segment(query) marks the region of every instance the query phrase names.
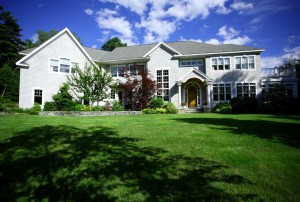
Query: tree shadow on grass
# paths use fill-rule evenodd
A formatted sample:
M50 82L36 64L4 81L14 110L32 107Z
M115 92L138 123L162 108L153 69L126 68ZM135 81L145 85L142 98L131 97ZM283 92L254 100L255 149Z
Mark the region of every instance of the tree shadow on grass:
M259 120L241 120L232 118L228 118L227 119L225 115L224 118L203 118L199 117L195 118L186 118L174 119L177 121L185 122L189 123L206 125L211 127L215 127L218 130L224 130L229 131L235 134L244 135L254 135L260 138L265 139L276 142L279 142L286 145L300 149L300 136L298 131L300 131L300 124L294 123L288 123L275 121Z
M213 186L212 183L219 182L238 186L242 184L250 184L248 180L241 176L224 174L227 168L219 163L199 158L193 158L177 155L172 155L162 149L155 147L141 147L137 145L143 139L120 137L113 129L104 127L83 129L67 126L43 126L19 133L4 142L0 142L0 193L1 201L39 201L43 200L50 201L201 201L205 200L214 201L236 201L256 198L257 196L251 193L234 195Z

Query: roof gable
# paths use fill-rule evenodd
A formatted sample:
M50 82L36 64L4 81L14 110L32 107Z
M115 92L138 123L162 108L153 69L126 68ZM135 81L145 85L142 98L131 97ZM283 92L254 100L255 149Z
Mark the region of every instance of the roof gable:
M163 46L172 52L178 55L182 55L181 53L170 46L163 42L161 42L159 43L148 52L142 57L146 57L148 56L158 48L158 47Z
M194 68L193 68L184 75L178 80L178 82L182 82L184 83L188 80L192 78L196 78L201 80L203 82L207 81L211 81L212 79L207 76L207 75L200 71Z
M70 38L75 44L83 54L88 60L90 62L93 64L95 64L92 58L91 57L77 40L69 30L70 29L66 28L60 32L41 45L36 48L33 49L29 49L27 53L26 51L24 52L23 50L24 57L18 61L16 63L17 66L26 67L28 67L28 64L25 63L26 60L33 56L38 52L49 45L50 43L64 35L68 35ZM29 52L30 51L32 52ZM22 55L22 52L21 53Z

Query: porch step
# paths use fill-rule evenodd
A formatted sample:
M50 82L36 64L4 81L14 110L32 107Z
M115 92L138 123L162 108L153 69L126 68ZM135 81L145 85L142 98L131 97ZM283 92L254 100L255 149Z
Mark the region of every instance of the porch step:
M191 108L187 109L184 109L185 112L183 113L202 113L203 111L203 109L197 108Z

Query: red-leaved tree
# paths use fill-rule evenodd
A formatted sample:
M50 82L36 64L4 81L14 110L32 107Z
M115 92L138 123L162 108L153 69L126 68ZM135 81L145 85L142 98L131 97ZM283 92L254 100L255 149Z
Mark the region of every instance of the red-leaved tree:
M150 101L154 96L157 88L156 82L157 81L153 80L153 77L146 68L142 68L138 65L135 64L137 71L136 75L130 75L129 71L124 71L124 74L125 82L121 82L118 87L125 90L125 97L126 101L125 106L127 109L136 110L141 110L147 107Z

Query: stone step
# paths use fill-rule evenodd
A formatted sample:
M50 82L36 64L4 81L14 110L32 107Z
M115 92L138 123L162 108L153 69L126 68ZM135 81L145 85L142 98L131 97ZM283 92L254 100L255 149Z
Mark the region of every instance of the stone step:
M185 113L201 113L204 111L202 109L198 108L190 108L188 109L184 109Z

